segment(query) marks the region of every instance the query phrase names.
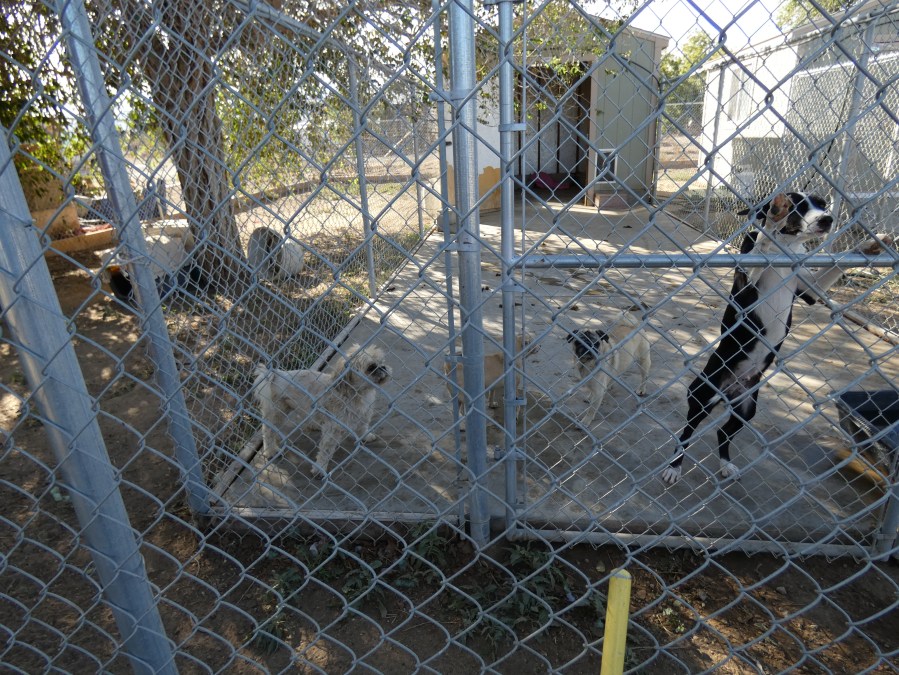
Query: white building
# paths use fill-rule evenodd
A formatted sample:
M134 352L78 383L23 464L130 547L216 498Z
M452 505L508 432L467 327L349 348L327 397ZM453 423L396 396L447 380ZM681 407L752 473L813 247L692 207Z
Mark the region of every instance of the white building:
M750 201L767 196L775 186L787 182L795 189L813 190L832 197L837 207L845 206L845 216L878 221L879 226L896 230L899 162L899 88L895 82L899 71L899 5L871 0L849 10L832 22L821 17L778 39L749 47L728 60L714 60L708 65L701 144L713 164L710 181L714 190ZM702 155L699 166L705 166L706 157Z

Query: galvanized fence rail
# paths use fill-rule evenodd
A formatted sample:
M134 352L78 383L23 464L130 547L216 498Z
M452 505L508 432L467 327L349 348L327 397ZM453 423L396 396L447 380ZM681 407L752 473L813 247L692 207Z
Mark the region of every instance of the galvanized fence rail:
M0 243L2 491L6 506L0 522L0 660L12 670L400 672L594 672L604 652L607 585L622 567L633 581L624 669L635 672L887 672L897 668L899 484L899 254L895 248L899 106L896 2L868 1L830 15L815 3L804 22L786 4L775 41L732 42L748 24L710 12L695 24L708 35L674 44L663 2L593 8L567 0L323 5L247 2L23 2L10 4L0 35L1 96ZM719 329L734 275L780 279L742 320L770 322L784 289L808 285L811 302L794 301L790 332L760 380L758 412L731 441L737 477L722 477L713 429L729 417L726 405L715 409L690 446L678 481L666 472L687 419L687 386L735 329ZM820 194L833 216L833 227L802 249L789 247L793 215L770 236L787 243L739 253L761 210L781 193Z

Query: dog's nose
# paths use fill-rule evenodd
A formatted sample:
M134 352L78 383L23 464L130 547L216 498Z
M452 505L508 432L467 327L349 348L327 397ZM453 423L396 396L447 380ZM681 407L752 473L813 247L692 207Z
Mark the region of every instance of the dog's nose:
M821 231L826 232L830 230L833 224L833 218L829 215L825 215L820 218L818 222L819 227Z

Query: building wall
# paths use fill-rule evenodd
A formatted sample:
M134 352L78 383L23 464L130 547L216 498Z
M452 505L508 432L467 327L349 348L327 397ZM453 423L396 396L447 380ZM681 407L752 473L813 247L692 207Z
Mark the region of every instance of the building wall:
M894 179L899 167L899 127L893 118L899 106L899 91L887 84L899 75L899 8L886 13L878 2L854 8L836 33L830 21L802 26L780 43L761 51L752 46L728 63L710 63L703 112L702 146L713 154L714 171L710 179L715 189L747 199L764 197L777 186L790 182L834 198L835 207L846 204L845 218L862 209L896 220L897 189L878 194L883 185ZM700 156L700 168L706 157Z
M706 90L703 108L702 130L698 139L705 152L700 153L698 168L704 168L707 154L712 154L714 172L709 178L713 187L731 190L745 199L752 198L760 173L767 173L769 181L778 181L786 116L790 109L792 81L788 76L797 65L797 51L789 45L774 51L749 55L740 61L715 64L707 72Z

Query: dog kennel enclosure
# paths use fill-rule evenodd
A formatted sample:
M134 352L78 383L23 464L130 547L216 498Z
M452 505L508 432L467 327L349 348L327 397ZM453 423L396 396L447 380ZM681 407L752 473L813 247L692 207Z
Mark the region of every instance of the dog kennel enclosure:
M713 562L728 552L852 556L871 566L896 554L899 502L893 397L899 380L895 304L899 255L892 246L874 257L851 252L852 245L884 230L897 234L895 219L868 217L897 192L895 172L876 164L861 187L848 178L868 146L896 153L897 76L886 35L896 35L897 5L874 2L832 17L792 62L774 68L714 41L703 60L674 82L659 77L664 37L633 25L640 12L597 16L568 0L531 6L510 2L334 7L314 22L261 2L175 3L169 16L151 4L126 1L103 9L72 0L43 8L36 20L46 54L21 68L40 82L57 62L71 73L72 92L35 85L22 100L0 151L0 209L6 226L0 287L7 357L17 354L24 377L3 387L20 409L6 434L6 451L37 467L54 467L32 485L5 479L16 503L61 523L53 504L71 505L75 530L92 556L75 574L102 589L121 637L111 641L139 672L173 672L176 657L191 659L167 634L160 608L169 590L144 563L132 500L146 500L149 529L170 518L197 532L247 529L273 538L293 531L328 537L447 527L484 555L499 541L608 544L627 550L690 548ZM733 444L740 481L719 481L711 425L690 449L683 478L671 488L659 480L684 421L686 385L716 344L733 268L774 265L798 270L835 264L845 267L848 281L812 307L796 306L793 332L764 380L759 414ZM313 478L304 460L315 448L286 446L276 457L259 452L262 420L252 398L255 365L323 370L368 345L384 349L392 372L375 405L370 437L346 439L327 478ZM754 223L736 214L778 191L808 188L825 193L834 204L835 234L807 256L739 256L739 241ZM626 311L653 345L648 395L635 396L635 372L612 373L609 395L590 426L567 335L575 329L608 327ZM93 267L34 225L16 168L27 159L56 176L64 188L59 211L76 204L87 220L111 220L114 246ZM27 134L26 111L61 107L52 132L80 131L88 149L59 170L16 136ZM98 301L124 312L105 280L113 264L126 269L138 328L134 341L79 332ZM717 109L697 133L670 115L665 102L688 77L718 72L704 80ZM61 309L44 256L60 257L90 280L91 294L67 313ZM667 193L655 189L666 169L660 148L669 132L698 150L701 160ZM24 515L3 525L11 547L4 574L29 579L22 542L49 549ZM142 457L177 469L178 489L122 474ZM74 194L93 165L102 178L104 213ZM153 250L182 245L185 263L162 284ZM764 195L758 191L773 139L783 152ZM584 644L568 661L583 664L602 650L598 640L578 633ZM112 444L109 425L121 427L138 449L132 455ZM835 101L827 93L833 67L851 94ZM501 353L502 377L488 381L484 357ZM162 199L164 218L142 223L148 201ZM152 368L141 378L127 364L145 350ZM895 647L875 648L871 668L895 660ZM674 660L678 641L652 638L655 650ZM801 125L810 108L827 112L824 128ZM234 563L242 582L255 583L251 563ZM63 651L91 653L63 631ZM726 102L725 71L743 82ZM407 604L426 614L426 602L409 592ZM392 572L368 566L375 586ZM232 601L216 586L211 605ZM286 592L274 617L292 609ZM340 538L340 554L360 557ZM192 563L176 560L178 580ZM485 394L501 391L496 409ZM803 645L801 659L819 657ZM153 544L167 562L177 558Z

